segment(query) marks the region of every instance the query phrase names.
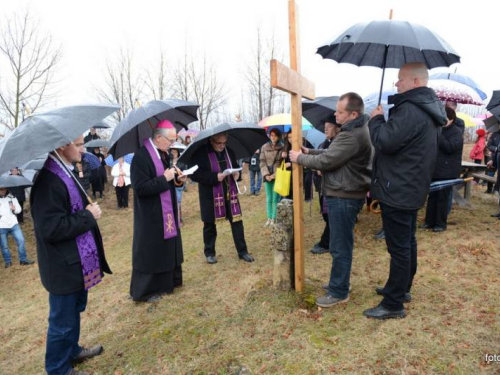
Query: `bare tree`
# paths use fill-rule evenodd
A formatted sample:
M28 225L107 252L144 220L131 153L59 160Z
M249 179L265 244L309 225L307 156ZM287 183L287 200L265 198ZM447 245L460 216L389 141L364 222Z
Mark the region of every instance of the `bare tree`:
M213 64L209 62L205 55L202 60L195 59L186 51L183 59L178 65L173 75L173 80L174 94L178 98L195 102L200 106L198 111L199 125L200 130L207 128L216 121L215 114L225 106L227 98L227 90L225 84L220 77L218 72Z
M154 100L161 100L165 99L171 95L173 90L171 88L172 78L169 73L169 70L166 57L162 48L160 51L160 56L156 66L152 69L149 69L146 73L146 81L145 83L151 95Z
M100 99L108 103L115 103L120 105L122 108L113 115L117 123L121 121L131 109L135 107L143 91L143 80L141 76L136 70L132 51L122 49L118 55L117 60L113 61L108 60L106 63L105 84L103 88L95 88Z
M11 130L17 127L22 120L22 114L23 106L29 106L31 113L40 108L55 96L52 90L55 69L61 60L62 54L60 47L55 45L51 36L41 29L39 21L31 17L29 11L22 14L16 14L6 20L0 35L0 55L6 59L10 69L2 72L0 90L0 110L2 114L4 124Z
M270 60L275 59L282 61L284 57L275 38L274 34L267 38L263 38L260 26L257 30L257 35L256 42L250 53L251 53L244 75L246 82L248 97L246 101L249 108L248 110L251 120L257 122L263 118L271 115L277 111L282 111L286 108L284 94L270 85Z

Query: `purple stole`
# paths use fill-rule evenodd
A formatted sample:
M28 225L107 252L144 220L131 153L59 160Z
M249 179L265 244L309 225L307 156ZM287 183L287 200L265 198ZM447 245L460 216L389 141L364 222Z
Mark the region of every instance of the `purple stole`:
M177 225L175 220L170 189L159 194L161 203L163 220L164 226L164 239L169 239L177 236ZM151 139L146 139L143 143L149 153L155 167L157 177L163 176L165 169L159 154L155 149L155 147L152 143Z
M323 196L322 202L322 206L321 213L324 214L328 214L328 210L327 205L326 196Z
M88 290L102 281L102 273L100 268L98 251L94 236L90 230L76 237L76 242L81 262L83 274L85 290ZM68 190L70 201L72 214L84 209L83 201L78 188L74 181L58 163L49 156L43 167L51 172L62 180Z
M213 188L214 211L216 222L226 218L226 208L223 185L223 182L218 182ZM229 176L229 189L228 187L230 209L233 222L242 220L242 215L240 205L238 199L238 193L235 180L232 175ZM208 151L208 154L212 172L217 173L222 172L218 163L217 157L214 151ZM232 165L226 149L224 155L226 165L232 168Z

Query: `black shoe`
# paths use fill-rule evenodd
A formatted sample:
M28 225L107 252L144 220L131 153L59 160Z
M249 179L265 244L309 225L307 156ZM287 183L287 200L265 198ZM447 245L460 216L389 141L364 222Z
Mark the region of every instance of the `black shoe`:
M491 214L490 217L493 217L500 218L500 213L495 213L497 214Z
M313 246L313 248L309 251L313 254L321 254L329 252L329 249L323 247L318 243Z
M5 265L5 269L6 269L12 266L12 263L6 263Z
M102 345L97 345L91 348L82 348L82 350L78 356L75 359L71 360L72 364L77 364L82 362L86 360L102 354L102 353L104 349Z
M374 237L376 239L380 240L385 239L385 231L383 230L379 231Z
M423 229L433 229L433 226L432 226L427 223L426 223L419 225L418 228Z
M433 232L437 232L437 233L446 231L446 228L444 227L437 226L433 228Z
M389 310L385 308L381 305L379 304L378 306L365 310L363 313L366 317L376 319L382 319L380 320L395 318L405 318L406 314L405 309L397 310Z
M411 302L412 298L410 293L405 293L404 301L402 302L407 303ZM384 289L381 287L376 287L376 289L375 290L378 295L380 295L384 296Z
M239 255L239 259L241 259L245 261L246 262L253 262L254 260L254 259L250 254L246 253L242 255Z
M211 255L206 257L207 263L212 264L213 264L217 263L217 259L215 255Z
M28 259L25 261L20 261L20 265L31 265L35 263L34 261Z

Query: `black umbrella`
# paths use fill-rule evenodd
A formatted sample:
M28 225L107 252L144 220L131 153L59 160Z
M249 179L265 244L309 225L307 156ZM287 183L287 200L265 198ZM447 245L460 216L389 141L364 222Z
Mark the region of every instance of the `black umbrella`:
M0 179L0 188L25 187L33 186L32 182L23 176L15 175L9 175L7 176L1 176Z
M337 104L339 97L337 96L333 96L329 97L319 97L314 100L304 100L302 103L302 114L318 131L324 132L324 120L329 116L335 113Z
M110 141L109 140L101 139L96 139L88 142L83 146L86 148L92 148L109 147L110 143Z
M308 129L303 131L303 135L306 140L316 149L318 149L321 144L326 140L326 137L324 133L316 129Z
M215 127L206 129L200 132L196 138L187 148L177 160L189 166L191 159L198 149L204 146L208 141L210 137L221 133L228 132L227 146L234 152L237 159L241 159L252 156L256 150L269 141L264 128L252 123L224 123Z
M323 57L334 60L340 63L348 63L360 66L370 66L383 68L380 96L382 91L385 72L385 68L399 68L409 62L422 62L430 69L438 67L447 67L460 61L460 57L441 37L422 26L405 21L386 20L355 24L343 33L330 44L318 48L317 53Z
M182 100L174 99L167 99L165 100L157 100L149 102L142 106L131 111L116 127L110 140L110 147L109 152L116 159L127 154L136 152L143 144L144 139L150 138L157 123L162 120L168 120L175 125L178 132L182 129L187 129L187 125L198 120L197 115L198 105L194 103Z
M484 122L486 129L488 132L493 133L500 131L500 121L494 116L492 116L485 119Z
M486 107L486 109L490 111L496 107L500 106L500 90L494 90L491 98L489 102Z

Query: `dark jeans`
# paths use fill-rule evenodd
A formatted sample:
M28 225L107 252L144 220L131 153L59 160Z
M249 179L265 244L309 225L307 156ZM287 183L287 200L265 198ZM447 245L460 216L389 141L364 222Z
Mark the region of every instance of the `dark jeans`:
M324 214L325 213L322 213L323 219L325 222L325 227L320 239L319 246L323 248L327 249L329 248L330 240L330 228L329 224L328 213ZM320 210L323 206L323 200L326 197L320 196Z
M329 223L330 227L330 240L329 249L333 259L328 291L331 296L343 299L348 297L350 281L354 241L354 227L356 222L356 218L364 203L364 199L347 199L335 197L326 197L327 201Z
M447 219L449 212L449 202L450 194L452 191L452 187L448 188L431 192L428 197L426 210L425 223L432 227L438 227L447 228Z
M306 202L312 200L313 196L313 171L309 169L305 169L303 175L303 182L305 198L304 198Z
M391 310L399 310L403 309L403 302L405 297L405 293L409 293L411 289L413 279L417 269L417 242L415 237L417 217L417 210L401 210L381 203L383 225L388 251L391 257L389 277L384 288L384 297L381 303L384 308Z
M65 375L71 370L71 361L79 355L82 349L79 345L80 327L80 314L86 309L88 292L84 290L66 295L58 295L49 293L49 304L50 308L49 315L49 323L46 347L45 367L48 375Z
M129 190L130 184L129 186L125 186L121 187L116 186L115 188L117 200L117 206L120 207L124 207L124 208L128 207L128 202Z
M204 252L205 256L216 256L215 245L217 235L216 223L210 222L204 222L203 234L204 242ZM247 247L244 235L244 229L242 220L234 222L233 223L231 219L231 229L235 246L239 256L248 253Z
M250 187L251 193L253 193L260 192L262 183L262 175L260 171L261 170L257 171L249 170L250 178Z

